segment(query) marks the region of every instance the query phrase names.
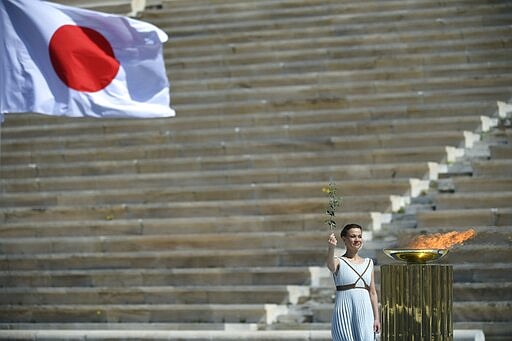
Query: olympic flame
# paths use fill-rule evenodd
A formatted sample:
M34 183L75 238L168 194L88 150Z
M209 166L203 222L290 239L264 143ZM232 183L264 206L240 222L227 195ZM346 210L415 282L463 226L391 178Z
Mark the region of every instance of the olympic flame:
M461 232L454 231L445 233L437 233L429 235L421 235L414 238L408 246L408 248L413 249L448 249L455 245L461 244L466 241L476 236L476 231L473 229L468 229L468 230Z

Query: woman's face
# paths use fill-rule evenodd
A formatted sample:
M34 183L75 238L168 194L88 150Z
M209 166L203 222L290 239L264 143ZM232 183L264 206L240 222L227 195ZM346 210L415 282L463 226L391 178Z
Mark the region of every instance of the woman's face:
M344 242L347 248L358 250L362 247L363 242L362 235L362 230L358 228L352 228L347 231L347 235L343 237Z

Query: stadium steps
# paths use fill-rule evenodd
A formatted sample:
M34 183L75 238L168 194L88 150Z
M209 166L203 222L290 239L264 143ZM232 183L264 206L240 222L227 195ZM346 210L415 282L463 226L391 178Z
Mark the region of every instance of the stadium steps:
M303 231L299 233L289 232L267 232L263 235L259 232L241 232L236 234L228 233L202 234L203 238L197 238L197 234L183 234L170 236L166 235L138 236L111 236L89 237L76 237L26 238L12 239L0 242L0 249L11 256L7 261L12 260L15 255L48 254L56 255L68 253L106 253L111 254L140 251L149 251L154 252L175 250L179 252L199 249L211 252L216 252L247 249L244 243L250 244L253 249L262 249L275 250L281 247L294 248L320 247L323 243L318 237L323 231ZM373 242L368 242L370 248Z
M445 258L450 263L458 264L469 262L474 266L478 264L491 266L495 263L505 262L507 265L511 260L510 248L512 244L512 210L510 204L510 185L512 178L510 134L510 114L499 113L498 117L499 125L482 135L482 140L474 145L488 151L479 157L470 156L459 157L445 176L441 174L428 195L431 205L436 210L423 210L416 213L417 229L402 233L401 237L405 240L418 233L437 233L449 231L462 231L472 227L477 233L476 237L459 246L455 246ZM458 318L463 325L478 325L493 340L505 340L512 332L510 321L512 300L505 291L509 291L510 276L498 277L490 272L484 276L470 277L469 285L474 291L460 292L454 291L454 301L465 301L464 305L459 305ZM511 269L508 265L503 270L492 270L496 272L510 273ZM469 167L470 171L457 174L457 169L463 169ZM480 300L488 303L477 308ZM506 290L494 296L491 292L499 292L504 289ZM487 287L486 293L478 291Z
M10 305L40 305L57 304L66 305L81 304L86 301L90 304L104 304L115 305L128 303L133 304L259 304L263 303L278 304L296 304L301 297L309 294L309 287L273 286L229 286L225 285L216 287L204 286L196 286L192 287L184 286L176 287L166 286L132 287L128 288L111 286L107 287L81 288L51 288L40 287L35 291L31 288L17 288L3 290L0 294L2 301Z
M103 134L105 138L121 133L143 133L150 134L172 132L171 127L182 129L217 128L237 127L259 125L273 125L320 123L328 121L340 122L347 121L376 121L409 118L447 118L457 116L479 116L488 109L490 105L496 105L487 101L469 100L464 102L440 103L426 103L415 105L397 105L385 107L369 107L364 110L340 108L329 109L311 108L301 108L292 112L285 111L245 113L213 116L204 116L190 115L180 115L173 120L165 119L139 120L122 120L104 119L100 120L59 118L31 114L17 115L16 120L11 119L6 133L9 138L19 138L15 142L20 143L23 136L39 137L44 139L50 131L57 131L66 138L54 138L55 142L63 144L75 135L85 132L89 134ZM187 114L186 106L179 107ZM10 144L10 140L5 140Z
M435 162L447 157L446 146L439 146L389 148L383 149L328 151L298 151L291 153L264 153L253 155L239 155L192 157L165 159L165 150L154 150L155 158L148 160L149 168L151 164L160 161L168 168L162 171L182 172L186 170L195 171L207 171L221 169L233 170L242 169L248 169L252 170L293 167L304 167L310 164L321 165L333 165L385 163L424 162ZM27 168L36 168L35 171L39 171L38 163L43 161L52 162L85 162L96 159L112 162L118 159L122 162L130 158L122 153L116 154L114 149L107 148L95 154L93 149L75 153L60 152L17 155L11 158L6 154L6 162L13 163L25 163ZM142 151L135 155L137 148L133 147L134 153L126 152L136 157L131 160L132 166L137 167L139 158L145 160L143 153L152 151ZM44 165L41 170L42 176L45 175ZM116 155L109 160L111 154ZM53 175L49 171L46 175ZM143 161L141 167L145 166Z
M423 232L443 230L442 216L459 227L478 224L479 242L452 250L446 259L455 265L456 329L484 329L489 340L502 340L511 331L502 317L510 313L507 295L510 288L508 234L512 215L508 206L465 209L455 205L477 205L477 193L498 192L488 184L471 184L479 188L466 202L446 197L449 193L426 193L425 183L435 184L462 152L469 149L492 128L495 101L510 98L511 39L512 10L507 2L466 0L435 3L428 0L336 2L306 0L224 1L172 1L163 1L160 9L148 9L140 16L165 29L171 35L164 52L177 118L162 120L104 120L52 118L39 115L8 115L2 127L0 225L0 320L0 337L10 338L7 329L20 332L16 337L52 339L58 333L65 338L127 338L237 339L328 340L332 282L323 266L325 251L324 211L327 199L320 190L334 179L344 199L337 223L356 221L365 225L367 238L365 255L383 262L381 249L389 242L378 238L379 227L400 209L408 210L408 200L431 200L434 205L452 205L449 210L417 212L417 223ZM501 198L507 201L509 160L481 160L470 163L473 174L500 175ZM494 157L509 155L500 147L491 148ZM74 0L69 4L95 6ZM496 243L490 255L488 242ZM244 302L244 290L252 297ZM493 278L501 284L488 284Z
M3 287L64 287L89 287L114 286L127 288L145 286L174 286L178 288L185 286L204 286L205 282L211 287L236 286L248 286L252 285L261 286L277 285L282 286L288 285L303 286L312 284L312 269L305 266L292 267L253 267L248 269L231 267L205 268L172 268L168 269L160 268L155 269L145 268L80 270L71 270L67 269L42 271L38 270L30 271L12 271L9 276L4 276L0 279Z
M0 233L3 238L24 237L48 237L69 235L71 230L73 236L117 236L168 234L176 235L198 233L211 233L216 232L220 233L259 232L265 233L271 231L304 231L317 229L319 222L323 222L324 214L316 214L272 215L232 215L225 217L214 217L210 218L194 217L172 218L173 217L140 219L121 219L107 216L104 220L55 221L40 222L36 225L31 222L4 222L0 228ZM340 219L360 221L366 225L372 225L372 215L366 212L339 213Z
M132 134L134 141L127 140L130 136L125 135L133 132L128 128L121 133L116 133L99 126L81 128L76 123L74 127L64 126L54 132L63 137L49 143L48 130L51 126L37 130L36 127L7 129L3 132L4 138L13 139L6 144L7 149L5 159L8 164L10 154L17 155L16 151L9 151L11 145L36 155L43 152L46 146L51 151L58 152L61 147L76 152L83 149L87 150L87 143L92 148L106 147L118 142L122 148L128 148L138 142L137 137L141 137L140 143L147 143L149 148L164 147L168 144L179 143L185 144L182 148L199 143L242 141L247 142L281 138L312 138L320 139L326 136L353 135L376 134L405 134L413 132L424 132L417 127L422 127L441 132L451 132L459 130L474 130L487 118L480 116L456 116L454 117L431 117L378 120L367 122L360 118L331 123L323 122L286 124L287 122L277 125L270 120L257 126L248 122L239 126L223 127L197 127L184 131L170 131L168 127L156 127L156 131L137 133ZM33 139L32 143L42 142L41 147L35 146L26 146L29 141L17 141L29 137ZM46 138L38 137L37 134L46 135ZM65 135L72 135L64 140ZM98 140L105 137L104 141Z
M145 322L149 323L160 322L181 322L190 323L194 322L201 323L207 322L218 323L247 323L272 322L272 315L279 306L267 304L147 304L133 305L125 303L120 305L96 304L64 305L53 304L49 305L4 306L0 307L0 315L5 322L30 322L34 321L49 322L60 320L64 322L115 322Z
M247 184L227 185L221 188L214 186L183 186L167 187L163 190L158 188L149 188L143 185L127 189L106 188L93 191L58 191L18 193L5 195L6 202L3 202L0 206L7 207L37 206L65 204L70 205L110 204L131 203L137 203L141 197L147 203L190 201L202 201L217 200L220 196L226 200L251 200L274 199L285 199L290 196L317 197L325 198L320 190L326 184L316 182L312 183L298 182L289 186L277 183L267 183L256 186ZM363 186L359 186L357 181L344 181L346 195L350 197L361 195L400 195L412 189L411 181L406 179L397 179L394 181L370 180Z
M92 175L77 176L15 179L3 181L3 186L6 191L13 192L44 191L73 190L93 190L107 187L112 189L117 188L126 188L130 186L137 188L137 183L145 184L150 188L156 186L166 187L202 185L223 185L248 184L279 183L285 179L291 182L306 182L311 181L311 174L315 174L317 180L329 181L333 172L339 174L340 178L349 181L373 179L423 178L427 174L438 174L436 164L431 162L408 163L343 165L324 167L316 166L296 167L288 169L276 168L253 170L232 170L228 173L221 170L214 170L199 172L187 172L138 174L135 166L134 174L127 174L123 176L111 175L96 176Z
M216 267L258 267L281 266L314 266L321 263L324 257L324 253L310 248L294 248L283 254L282 250L276 249L269 250L259 249L229 250L188 250L121 252L111 253L100 252L78 253L42 254L32 255L12 255L0 257L0 269L5 271L24 270L53 270L65 268L70 270L101 269L124 269L145 267L154 269L159 268Z

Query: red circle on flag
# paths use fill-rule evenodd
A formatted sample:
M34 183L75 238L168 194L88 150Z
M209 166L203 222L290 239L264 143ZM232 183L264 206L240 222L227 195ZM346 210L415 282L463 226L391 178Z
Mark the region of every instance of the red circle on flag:
M115 57L113 50L109 42L101 33L89 28L72 25L63 25L57 29L50 40L49 47L50 58L53 66L60 79L69 87L78 91L95 92L105 88L115 77L119 69L120 64Z

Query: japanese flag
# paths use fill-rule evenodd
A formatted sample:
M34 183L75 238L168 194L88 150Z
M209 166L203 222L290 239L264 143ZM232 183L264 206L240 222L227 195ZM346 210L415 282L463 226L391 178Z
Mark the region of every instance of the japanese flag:
M176 115L170 106L169 84L162 55L162 44L167 41L167 34L151 24L121 16L70 7L38 0L0 0L0 113L33 112L52 115L80 117L136 117L140 118L167 117Z

